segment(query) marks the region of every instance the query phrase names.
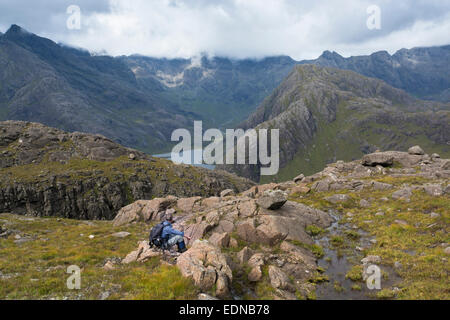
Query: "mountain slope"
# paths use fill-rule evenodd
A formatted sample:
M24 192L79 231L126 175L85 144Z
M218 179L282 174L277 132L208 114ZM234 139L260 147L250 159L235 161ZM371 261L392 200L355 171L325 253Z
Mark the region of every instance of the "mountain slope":
M36 121L70 131L76 130L103 134L124 145L137 147L142 150L150 151L166 147L168 139L172 130L189 125L191 116L187 113L177 109L175 105L164 99L148 87L146 91L139 90L134 75L125 64L111 57L95 57L86 52L58 45L50 40L31 34L17 26L12 26L5 35L0 38L0 78L2 82L0 89L0 119L25 120Z
M278 86L296 63L292 58L283 56L266 58L261 60L235 60L217 57L210 59L203 57L196 59L160 59L138 56L120 57L133 71L140 86L144 88L154 86L154 81L162 84L164 97L171 101L187 112L193 112L202 116L197 120L203 120L206 127L231 128L238 123L246 119L249 114Z
M389 149L404 150L414 144L419 144L434 152L450 155L450 119L449 104L416 100L401 90L396 89L377 79L364 77L354 72L311 65L297 66L284 81L260 106L241 127L247 128L280 128L280 170L279 175L270 179L289 179L299 172L307 174L317 171L328 163L338 160L352 160L377 149ZM235 166L228 169L241 175L249 177L255 180L259 180L259 166Z
M170 136L173 130L179 128L192 128L193 120L203 120L205 129L212 127L223 129L235 127L239 122L244 121L283 80L296 64L312 63L352 70L381 79L416 96L433 99L450 100L449 46L425 48L403 49L392 56L382 52L367 56L344 58L335 53L325 52L318 60L297 62L285 56L267 58L260 60L236 60L224 58L174 59L160 59L137 56L122 57L94 56L85 51L68 47L29 33L14 24L0 39L0 120L13 120L36 121L68 131L79 131L103 134L121 144L147 152L157 153L168 151L171 147Z

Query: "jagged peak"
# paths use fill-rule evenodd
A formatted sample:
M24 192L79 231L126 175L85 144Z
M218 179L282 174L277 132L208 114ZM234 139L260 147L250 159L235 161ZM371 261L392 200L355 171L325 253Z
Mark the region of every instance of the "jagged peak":
M380 50L382 51L378 51L371 54L371 56L388 57L390 58L391 56L388 51L384 50Z
M341 55L334 51L325 50L319 58L331 59L340 58L344 58Z
M30 35L33 33L31 33L25 29L18 25L14 24L13 23L7 31L5 35Z

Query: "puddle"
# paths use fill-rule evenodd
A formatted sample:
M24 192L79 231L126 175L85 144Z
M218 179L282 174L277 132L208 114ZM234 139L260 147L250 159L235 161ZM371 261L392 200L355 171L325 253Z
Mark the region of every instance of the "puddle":
M314 241L323 247L324 251L324 257L318 260L318 265L326 270L325 273L329 278L329 282L324 282L317 285L316 294L318 300L370 300L377 299L375 296L379 290L372 290L368 289L366 283L361 281L355 282L344 277L355 263L351 263L348 259L354 262L360 263L360 259L364 258L363 254L354 248L350 254L350 256L346 254L338 255L337 250L333 250L328 238L333 235L343 235L343 231L353 229L347 225L339 224L340 217L338 214L329 212L334 217L335 221L328 229L328 233L323 237ZM382 273L388 273L388 279L381 277L381 288L391 288L401 280L396 274L393 269L379 264ZM357 230L361 237L356 245L361 247L366 248L372 245L370 241L374 239L368 233L362 230ZM355 290L351 288L356 284L359 285L362 290ZM339 282L339 288L337 291L334 284Z

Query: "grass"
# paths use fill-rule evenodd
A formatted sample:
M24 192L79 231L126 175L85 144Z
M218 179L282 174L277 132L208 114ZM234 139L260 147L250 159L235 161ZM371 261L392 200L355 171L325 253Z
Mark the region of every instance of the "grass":
M177 267L160 264L159 259L152 259L145 263L137 263L126 265L117 264L115 270L107 271L101 268L108 258L122 258L136 248L138 241L146 238L149 226L142 224L137 224L126 227L113 227L111 222L99 221L86 223L82 221L51 218L34 218L34 220L24 220L23 217L7 214L0 214L0 223L9 229L19 231L22 236L34 237L34 240L20 244L14 242L14 236L10 235L7 239L0 239L0 271L11 278L1 278L0 299L98 299L102 292L110 291L110 299L192 299L199 293L190 280L182 277ZM81 269L81 290L69 290L66 285L67 278L71 275L66 273L69 265L78 265ZM132 234L126 238L115 238L110 235L120 231L127 231ZM89 239L89 235L94 235L94 239Z
M363 277L362 278L363 267L360 265L355 265L348 271L345 277L353 281L362 281Z
M307 233L311 235L312 236L317 236L321 234L326 232L327 231L317 226L313 225L308 225L305 229Z
M320 245L316 244L308 244L295 240L286 240L288 241L295 245L306 249L310 251L315 255L317 259L319 259L324 256L324 251L322 247Z

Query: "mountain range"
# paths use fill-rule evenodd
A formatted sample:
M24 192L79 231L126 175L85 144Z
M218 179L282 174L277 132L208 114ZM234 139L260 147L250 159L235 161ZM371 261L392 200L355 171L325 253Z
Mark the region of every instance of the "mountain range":
M450 152L450 103L435 102L416 99L402 90L395 88L380 80L363 76L355 72L351 71L313 65L298 65L280 85L241 126L245 129L272 129L276 128L280 130L280 171L277 176L270 176L270 180L280 181L293 178L299 172L310 174L319 170L331 163L341 160L347 161L359 158L366 154L378 150L406 150L412 145L426 145L428 150L448 156ZM258 181L260 176L260 165L236 165L223 167L242 176Z
M417 97L445 101L449 101L450 74L449 69L450 46L423 48L403 49L391 56L386 52L380 52L367 56L344 58L336 53L325 52L317 60L297 61L285 56L271 57L259 60L250 59L240 60L217 57L212 58L202 57L187 59L161 59L135 55L115 57L93 55L86 51L59 44L28 32L14 24L6 33L0 36L0 120L13 120L36 121L68 131L79 131L103 134L117 142L150 153L164 152L171 149L170 134L176 128L191 128L194 120L203 120L204 127L233 128L246 119L298 64L314 64L352 70L364 75L378 78Z

